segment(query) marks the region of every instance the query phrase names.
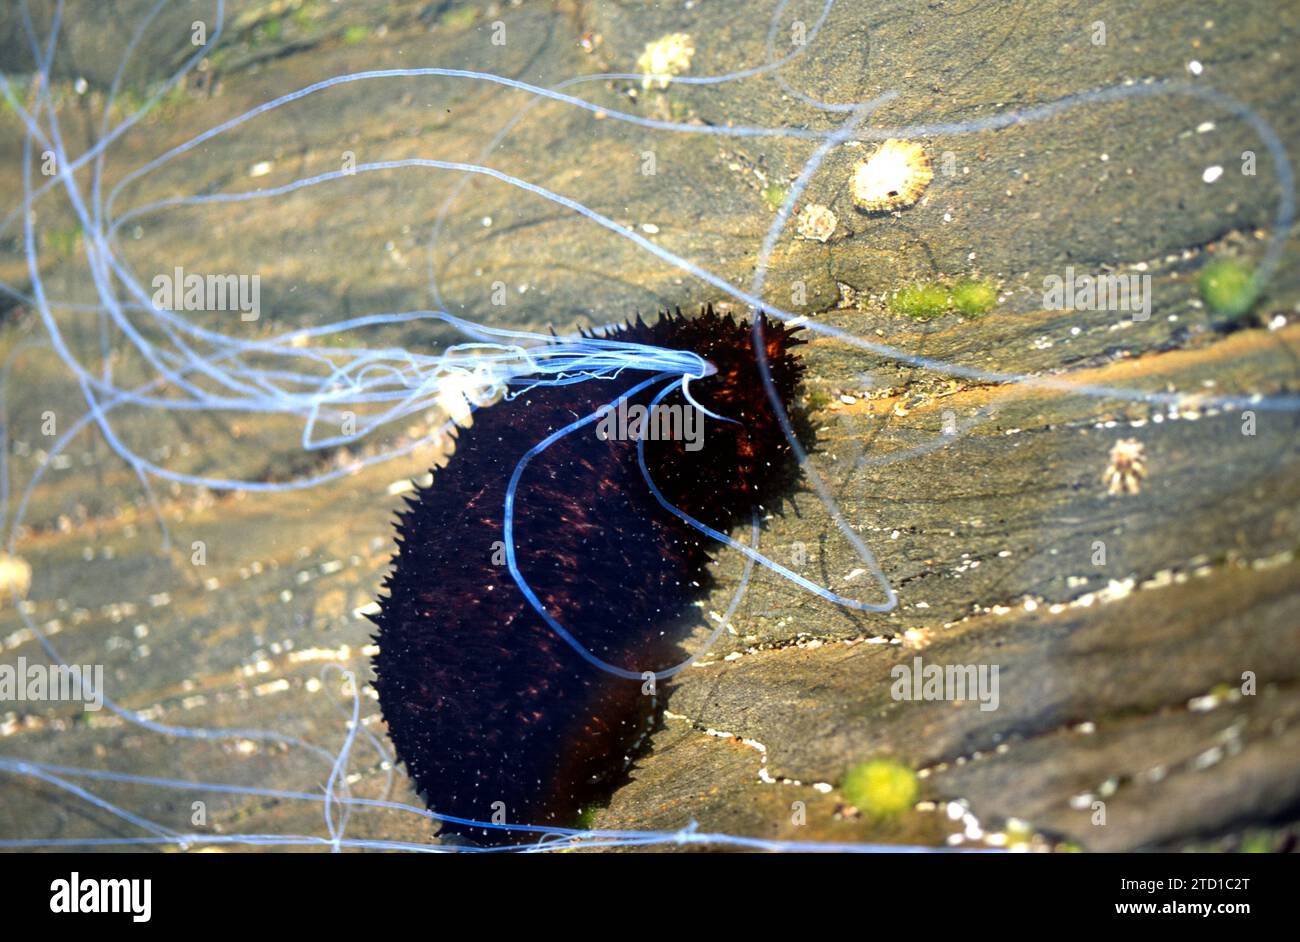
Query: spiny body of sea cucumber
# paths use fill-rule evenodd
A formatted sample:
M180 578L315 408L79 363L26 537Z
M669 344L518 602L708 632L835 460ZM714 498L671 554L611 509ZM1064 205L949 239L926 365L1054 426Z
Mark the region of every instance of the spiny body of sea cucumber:
M650 375L627 369L616 378L536 388L476 413L471 429L460 431L451 461L398 512L396 552L376 616L375 686L395 750L432 812L467 820L573 827L581 809L609 794L657 719L655 698L644 693L642 682L621 678L587 662L533 610L502 561L503 516L508 482L521 457L551 433L603 407ZM560 439L528 464L517 488L514 527L518 567L546 609L598 659L633 671L661 671L682 659L673 630L713 581L708 567L717 544L658 504L639 469L635 440L601 439L591 423ZM798 467L760 378L750 325L706 310L694 318L664 313L653 325L638 319L601 337L696 352L718 371L690 383L690 393L703 407L736 423L705 419L702 448L690 451L683 440L646 441L646 466L667 501L722 532L749 521L754 510L779 500L797 481ZM802 342L781 324L763 316L763 334L774 387L788 406L803 369L790 348ZM444 821L441 832L489 845L537 840L538 834ZM662 382L627 400L648 406ZM686 405L679 389L661 403ZM797 435L808 438L807 424L795 415Z

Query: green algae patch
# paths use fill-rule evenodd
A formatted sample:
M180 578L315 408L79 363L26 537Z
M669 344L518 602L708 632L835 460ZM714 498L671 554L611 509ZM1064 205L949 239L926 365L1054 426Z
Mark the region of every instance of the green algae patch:
M786 186L776 183L772 183L763 188L761 195L771 211L777 212L785 202L789 194L789 190Z
M1253 305L1257 297L1251 268L1244 263L1231 259L1222 259L1207 265L1199 275L1198 285L1201 298L1213 313L1234 317L1239 317L1247 313Z
M814 411L822 410L831 404L832 398L830 394L823 390L818 389L809 391L806 396L808 407Z
M930 320L947 312L950 298L949 291L940 284L923 284L905 287L895 292L889 300L889 307L894 313L919 320Z
M841 790L847 800L862 813L881 818L894 817L910 809L915 804L919 790L918 780L915 771L898 761L887 759L877 759L857 765L850 769L843 780Z
M982 316L994 307L998 299L998 289L991 283L974 279L963 279L954 286L951 293L953 307L961 314L972 317Z

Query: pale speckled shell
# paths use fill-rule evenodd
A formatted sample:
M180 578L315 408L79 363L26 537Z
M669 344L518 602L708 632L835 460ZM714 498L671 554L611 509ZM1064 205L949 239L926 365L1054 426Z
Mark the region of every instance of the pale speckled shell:
M820 204L808 204L800 213L797 219L796 226L798 234L805 239L826 242L834 232L838 223L837 217L829 208Z
M892 211L908 207L916 202L934 177L931 162L920 143L889 138L868 158L855 164L852 179L852 194L855 205L867 212Z

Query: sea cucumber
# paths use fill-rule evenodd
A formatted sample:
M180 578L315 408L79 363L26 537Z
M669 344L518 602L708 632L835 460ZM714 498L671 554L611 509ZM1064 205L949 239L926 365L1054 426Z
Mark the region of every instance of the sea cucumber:
M375 688L397 753L430 809L443 818L442 832L484 844L518 843L538 836L508 825L574 826L581 810L610 793L658 718L659 700L651 686L602 670L585 659L538 615L502 561L503 517L509 481L521 459L551 433L599 410L649 377L628 369L611 379L535 388L476 413L472 428L459 433L453 458L427 488L417 488L397 518L397 549L376 616ZM593 422L556 441L528 463L514 498L514 542L518 568L542 604L593 656L635 672L662 670L679 660L674 629L712 582L710 539L657 502L638 464L637 441L599 438ZM798 466L760 377L750 325L707 309L695 318L666 313L651 325L637 319L600 337L696 352L717 369L689 385L691 399L727 421L709 418L698 451L680 439L644 442L647 471L669 504L722 532L782 498L797 482ZM774 387L788 408L803 369L790 348L802 342L784 325L762 317L763 339ZM649 405L664 382L628 397L629 404ZM791 418L801 441L812 435L797 412ZM661 402L689 407L679 387Z

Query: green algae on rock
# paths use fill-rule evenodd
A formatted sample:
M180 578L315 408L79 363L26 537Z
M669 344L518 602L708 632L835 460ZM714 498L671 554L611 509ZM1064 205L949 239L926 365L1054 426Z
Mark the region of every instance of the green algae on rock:
M948 290L939 284L911 285L898 290L890 297L889 306L894 313L920 320L929 320L942 315L947 311L950 299Z
M989 282L975 279L963 279L954 286L951 294L953 307L959 312L967 316L980 316L986 313L998 302L998 292L996 286Z
M876 817L891 817L910 809L916 801L918 790L918 782L916 774L912 769L895 760L887 759L876 759L855 766L846 774L841 789L846 798L861 812Z
M1236 259L1220 259L1206 266L1199 276L1198 287L1202 299L1213 313L1236 318L1247 314L1257 298L1252 269Z

